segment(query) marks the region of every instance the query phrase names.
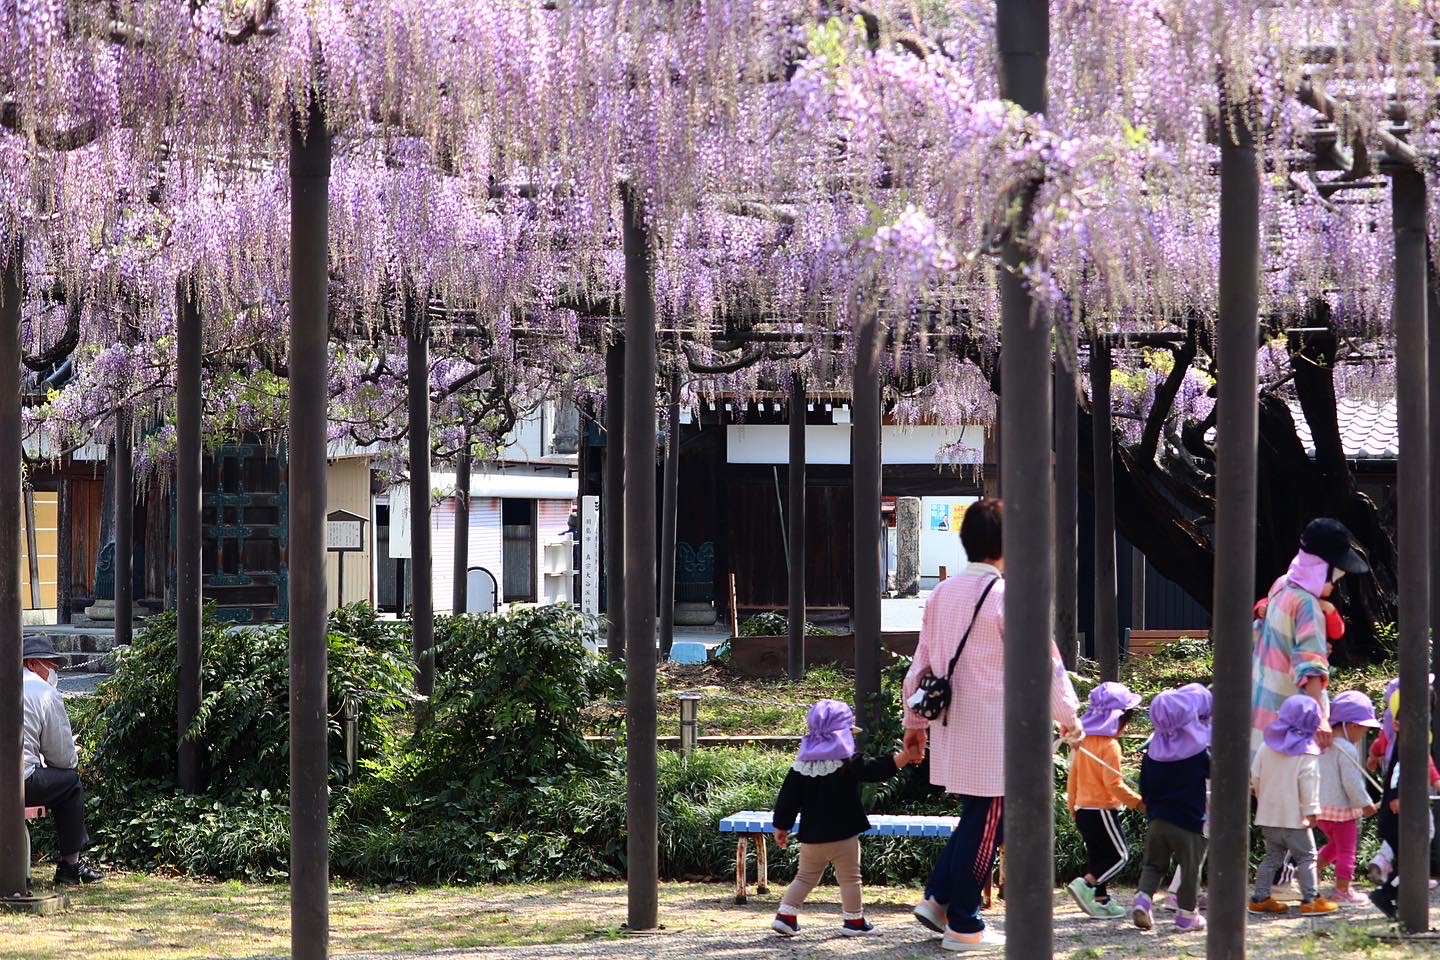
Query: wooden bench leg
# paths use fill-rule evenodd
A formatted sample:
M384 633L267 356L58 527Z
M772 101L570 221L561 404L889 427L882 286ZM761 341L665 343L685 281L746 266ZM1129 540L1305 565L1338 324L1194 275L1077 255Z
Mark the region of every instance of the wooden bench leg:
M746 880L747 876L746 858L748 837L744 834L739 834L737 839L736 858L736 904L742 905L747 902Z
M761 895L768 895L769 891L768 880L768 860L767 845L763 834L755 834L754 839L756 845L757 867L757 893Z

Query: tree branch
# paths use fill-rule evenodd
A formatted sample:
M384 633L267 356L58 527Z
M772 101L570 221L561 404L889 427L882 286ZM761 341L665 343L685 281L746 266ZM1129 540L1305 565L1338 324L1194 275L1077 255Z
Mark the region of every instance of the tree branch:
M1164 424L1168 419L1173 410L1174 403L1197 353L1196 320L1192 316L1186 341L1180 348L1172 348L1174 363L1168 376L1157 391L1145 423L1136 453L1137 462L1143 470L1153 466Z

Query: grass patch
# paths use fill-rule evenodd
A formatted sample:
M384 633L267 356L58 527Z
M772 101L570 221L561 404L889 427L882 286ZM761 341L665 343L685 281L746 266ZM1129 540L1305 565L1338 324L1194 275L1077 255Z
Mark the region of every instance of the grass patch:
M802 680L741 678L732 673L723 662L712 661L703 665L661 664L657 680L661 733L672 733L678 722L678 705L674 695L684 691L698 691L702 696L698 716L700 736L802 736L806 731L806 709L817 700L829 698L852 702L854 694L854 673L830 666L813 667ZM609 732L624 713L622 706L610 704L593 707L588 713L587 733Z

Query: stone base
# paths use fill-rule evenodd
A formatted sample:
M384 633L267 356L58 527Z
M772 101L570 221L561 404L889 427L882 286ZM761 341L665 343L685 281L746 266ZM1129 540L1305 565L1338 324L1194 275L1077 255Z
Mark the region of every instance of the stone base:
M692 626L712 626L716 621L716 613L713 603L682 603L675 603L674 612L674 621L675 625Z
M85 617L90 620L112 622L115 618L115 607L113 599L109 600L102 599L96 601L84 611Z
M0 912L9 913L24 913L45 916L57 913L68 907L68 898L52 893L21 897L0 897Z

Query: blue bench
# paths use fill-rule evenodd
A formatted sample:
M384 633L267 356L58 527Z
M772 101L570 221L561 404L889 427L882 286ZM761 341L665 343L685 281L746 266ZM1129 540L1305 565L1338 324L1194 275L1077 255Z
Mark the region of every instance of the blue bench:
M744 904L747 900L747 842L753 838L756 844L757 878L757 893L768 895L768 857L765 836L774 832L773 811L743 811L721 819L718 832L737 835L736 862L736 904ZM873 814L868 816L871 826L865 836L900 836L948 839L959 821L959 817ZM799 819L791 832L799 832Z

